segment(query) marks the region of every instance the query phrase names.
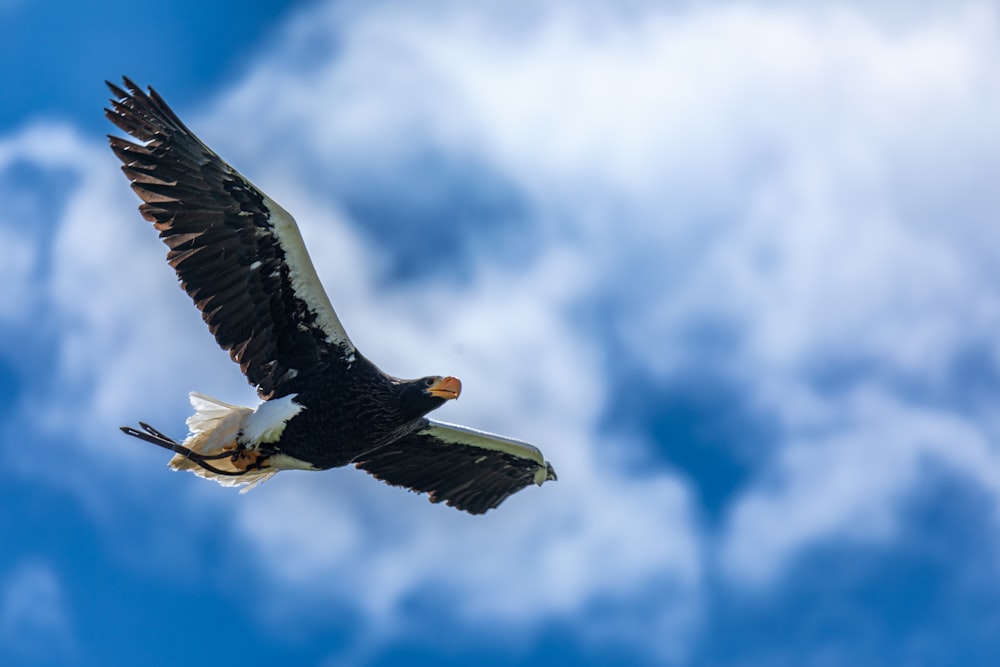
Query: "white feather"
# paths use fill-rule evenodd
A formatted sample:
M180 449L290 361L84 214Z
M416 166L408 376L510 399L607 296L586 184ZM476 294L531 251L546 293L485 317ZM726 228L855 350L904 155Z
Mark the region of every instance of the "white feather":
M263 403L251 414L244 419L242 441L248 448L255 449L257 444L275 442L279 440L289 420L301 412L305 407L294 401L296 394L292 394L281 398L267 401Z
M288 421L305 408L293 401L294 395L262 403L256 410L247 407L232 405L202 394L191 392L189 397L195 412L186 420L190 433L182 444L194 452L206 455L218 454L227 449L236 452L238 440L251 452L260 442L273 442L279 438ZM224 486L243 486L240 492L244 493L284 469L316 470L312 465L281 453L267 459L265 467L258 470L251 470L240 476L222 475L205 469L180 454L175 455L168 463L174 470L187 470L207 479L211 479ZM213 466L223 470L236 470L229 457L212 461Z
M265 195L264 204L268 211L275 235L278 239L285 256L293 291L315 314L318 322L330 341L345 347L348 352L355 349L337 315L319 279L305 246L297 225L292 216L275 202Z

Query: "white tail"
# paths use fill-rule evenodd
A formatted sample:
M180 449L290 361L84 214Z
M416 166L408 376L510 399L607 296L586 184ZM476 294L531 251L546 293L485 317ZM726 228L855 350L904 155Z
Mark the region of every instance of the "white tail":
M229 404L202 394L191 392L189 398L195 413L186 421L190 434L182 444L193 452L207 456L214 456L229 451L236 453L238 448L237 439L247 426L247 421L254 413L254 409ZM245 492L274 475L279 469L272 467L247 471L248 466L257 460L257 453L246 450L234 459L227 457L212 460L212 466L224 472L243 473L238 475L221 474L208 470L178 453L169 462L170 467L176 470L188 470L199 476L213 480L224 486L245 486L240 492Z

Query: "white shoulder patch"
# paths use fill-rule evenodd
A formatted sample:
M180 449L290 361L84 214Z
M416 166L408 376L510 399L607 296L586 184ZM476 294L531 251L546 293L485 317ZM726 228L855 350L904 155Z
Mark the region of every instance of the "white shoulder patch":
M255 444L276 442L280 438L288 421L301 412L305 407L294 401L296 394L292 394L278 399L269 400L259 405L253 414L247 416L243 424L243 443L252 449Z
M264 204L269 213L274 232L284 252L289 271L293 291L315 314L319 324L331 342L344 346L353 351L354 347L338 317L319 279L305 246L296 222L290 214L264 194Z

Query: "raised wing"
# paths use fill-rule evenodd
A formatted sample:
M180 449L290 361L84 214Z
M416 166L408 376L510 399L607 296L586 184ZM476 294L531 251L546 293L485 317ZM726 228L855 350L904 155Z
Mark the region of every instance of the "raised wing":
M549 480L556 480L556 474L539 450L530 444L466 427L428 420L427 426L415 433L391 444L359 456L354 462L357 467L390 484L405 487L417 492L427 492L432 502L441 502L472 514L481 514L496 507L508 497L532 483L540 485Z
M286 383L297 375L333 363L344 363L355 350L320 283L293 218L199 140L150 87L148 94L124 77L125 90L108 83L114 97L106 117L142 144L111 136L109 141L136 193L145 202L138 207L145 218L152 222L169 248L167 260L175 270L184 290L190 295L220 346L227 350L262 398L275 398L290 392Z

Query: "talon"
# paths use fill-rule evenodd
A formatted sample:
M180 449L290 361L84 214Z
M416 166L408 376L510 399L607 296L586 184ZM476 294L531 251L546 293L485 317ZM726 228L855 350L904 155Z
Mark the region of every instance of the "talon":
M265 467L264 464L269 456L260 456L252 463L247 465L246 469L244 470L248 472L252 470L261 470Z

